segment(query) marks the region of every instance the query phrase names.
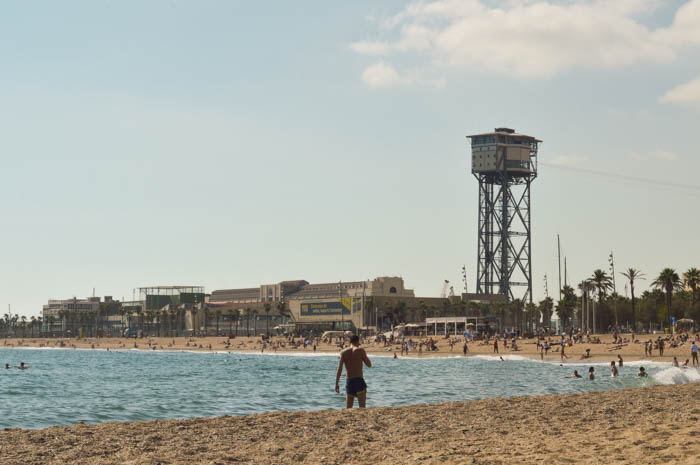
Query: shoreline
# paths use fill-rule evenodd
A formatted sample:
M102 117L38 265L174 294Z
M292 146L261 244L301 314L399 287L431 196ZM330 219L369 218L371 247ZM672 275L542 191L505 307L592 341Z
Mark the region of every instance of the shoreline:
M340 352L322 351L311 352L307 351L296 351L288 350L275 352L271 351L261 352L253 350L209 350L159 349L149 350L138 348L115 348L57 347L42 347L30 346L8 347L0 346L0 349L13 350L35 350L92 351L130 353L182 353L206 355L239 355L295 357L338 357ZM585 366L589 365L608 366L607 358L601 356L584 359L576 359L561 361L550 358L542 360L531 355L509 354L503 354L504 361L527 361L559 366ZM419 355L414 354L401 356L397 358L408 360L468 359L477 358L498 361L498 355L478 354L459 355L454 353L430 353ZM625 364L632 366L638 366L641 362L666 366L672 366L672 357L663 356L654 360L647 358L630 358L625 360ZM374 358L382 358L393 359L393 355L375 352L369 354Z
M501 463L659 463L696 464L700 458L700 432L698 428L700 383L647 387L600 392L484 399L467 402L346 410L278 412L241 416L148 421L50 427L42 430L7 429L0 432L0 461L5 465L33 463L106 465L125 464L174 465L196 463L284 464L288 463L331 464L422 463L426 464Z
M671 363L675 355L680 365L690 358L690 343L674 348L667 347L663 356L657 355L657 350L652 357L644 354L644 343L629 343L618 349L612 343L612 334L597 335L603 341L599 344L590 344L582 343L566 348L567 358L562 361L557 349L557 344L542 360L533 339L519 340L520 350L514 351L500 347L498 353L493 352L492 345L474 342L468 344L469 350L467 356L463 355L460 343L455 344L451 351L447 339L437 339L438 351L430 351L400 355L400 347L396 345L387 347L368 344L360 345L367 351L368 355L393 358L395 352L398 358L417 359L440 358L470 358L476 356L503 357L507 359L519 358L552 364L575 365L617 360L619 354L626 362ZM93 338L79 339L57 338L21 338L3 339L0 348L55 349L119 350L124 351L136 350L143 352L231 353L273 355L310 356L336 356L341 352L338 347L322 342L316 351L311 348L281 348L276 351L268 347L261 353L260 337L239 337L232 339L229 347L225 346L226 337L217 336L195 338L183 337L172 338L160 337L134 339L130 338ZM660 335L645 335L638 340L647 341ZM586 349L591 349L591 357L581 358ZM273 338L280 343L285 338Z

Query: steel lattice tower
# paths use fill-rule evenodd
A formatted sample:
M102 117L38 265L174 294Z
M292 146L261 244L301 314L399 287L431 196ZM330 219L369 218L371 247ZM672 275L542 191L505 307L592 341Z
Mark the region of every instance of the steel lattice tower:
M518 297L525 302L532 302L531 221L531 206L530 187L537 174L537 156L540 139L518 133L508 128L496 128L494 132L469 136L472 147L472 173L479 181L479 214L478 235L477 294L502 294L508 302ZM524 291L513 290L514 287L525 287Z

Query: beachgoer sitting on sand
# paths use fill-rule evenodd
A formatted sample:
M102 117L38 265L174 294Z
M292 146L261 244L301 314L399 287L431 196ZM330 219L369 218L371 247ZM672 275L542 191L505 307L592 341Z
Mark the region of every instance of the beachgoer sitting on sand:
M594 367L590 367L589 370L589 380L594 380L595 378L594 371Z
M647 377L647 374L644 367L642 366L640 366L639 371L637 375L637 377Z
M585 354L581 355L581 359L591 358L590 352L590 348L587 348Z

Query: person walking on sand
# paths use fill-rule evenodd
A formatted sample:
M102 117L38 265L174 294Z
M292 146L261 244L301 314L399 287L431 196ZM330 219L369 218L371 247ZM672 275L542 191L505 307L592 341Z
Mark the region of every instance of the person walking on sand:
M494 342L493 349L494 353L499 353L498 344L498 340L495 336L494 338Z
M468 352L468 346L466 340L465 341L463 345L463 355L466 356Z
M694 341L691 347L691 354L692 362L693 366L700 365L700 363L698 360L698 353L699 349L698 348L697 341Z
M350 347L343 350L340 354L340 359L336 375L335 392L339 394L339 382L344 366L346 370L346 408L349 409L353 407L355 396L358 400L359 408L365 408L366 402L366 392L367 386L363 377L363 363L370 369L372 365L364 349L359 347L360 344L358 335L353 335L350 340Z
M563 362L565 358L568 359L568 358L565 353L565 344L563 343L561 344L560 355L561 361Z

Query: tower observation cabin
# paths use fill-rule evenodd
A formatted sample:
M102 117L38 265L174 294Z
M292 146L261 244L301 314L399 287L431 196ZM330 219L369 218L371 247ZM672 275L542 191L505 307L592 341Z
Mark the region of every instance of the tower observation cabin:
M542 141L534 137L517 133L511 128L497 128L492 132L470 135L472 156L471 171L479 183L479 216L477 282L477 294L501 294L509 301L519 298L524 302L532 302L531 234L530 219L530 184L537 176L537 165L538 147ZM524 287L524 291L517 291L518 286Z
M537 155L538 145L541 141L534 137L515 133L514 129L504 128L496 128L494 132L468 136L471 140L472 154L472 173L476 174L503 173L516 177L524 177L537 176Z

